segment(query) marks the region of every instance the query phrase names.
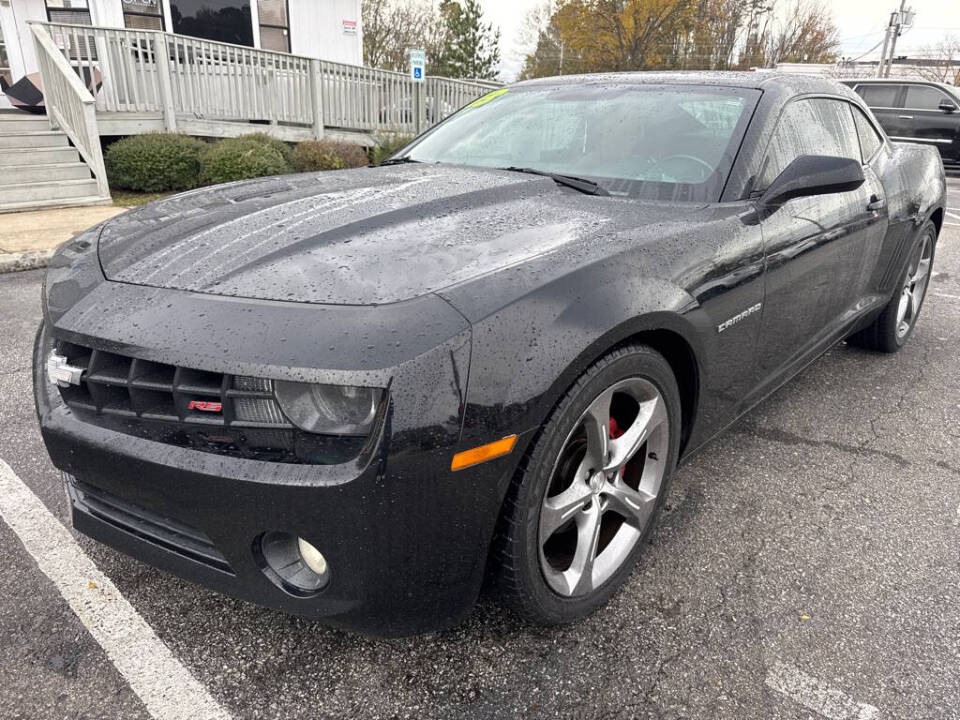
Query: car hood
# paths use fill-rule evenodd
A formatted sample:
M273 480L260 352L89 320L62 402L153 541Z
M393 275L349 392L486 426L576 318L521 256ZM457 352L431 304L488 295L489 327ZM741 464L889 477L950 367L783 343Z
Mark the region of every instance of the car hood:
M331 304L370 305L407 300L510 267L607 230L622 200L581 195L546 178L504 171L434 165L406 165L266 178L204 189L175 196L119 216L105 225L99 239L99 258L106 278L119 282L249 298Z

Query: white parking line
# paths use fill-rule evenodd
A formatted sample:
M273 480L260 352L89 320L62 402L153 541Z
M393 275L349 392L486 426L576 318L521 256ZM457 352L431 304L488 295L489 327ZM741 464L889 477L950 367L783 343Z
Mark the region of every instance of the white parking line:
M948 211L946 211L946 215L956 220L960 220L960 214L955 213Z
M18 477L4 461L0 458L0 516L13 530L42 571L54 584L76 614L156 720L229 720L231 716L171 653L146 622L83 551L68 531Z
M873 720L879 717L879 709L871 705L857 702L843 692L830 687L818 679L808 675L797 668L777 661L769 671L765 683L770 688L788 697L807 708L830 720Z

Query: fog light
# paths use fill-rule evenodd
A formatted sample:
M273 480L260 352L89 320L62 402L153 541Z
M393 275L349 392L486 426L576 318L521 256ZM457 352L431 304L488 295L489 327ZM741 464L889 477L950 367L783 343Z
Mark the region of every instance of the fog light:
M330 576L328 563L320 551L306 540L288 533L275 531L262 534L255 546L255 557L264 574L277 585L291 594L303 596L310 595L320 590L329 582Z
M325 558L319 550L302 538L298 538L298 548L302 559L309 569L321 577L327 575L327 563Z

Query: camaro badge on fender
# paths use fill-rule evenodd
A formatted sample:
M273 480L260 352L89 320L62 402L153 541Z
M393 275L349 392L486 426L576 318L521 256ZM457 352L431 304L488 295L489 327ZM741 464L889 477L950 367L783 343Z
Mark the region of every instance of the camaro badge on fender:
M760 310L762 306L762 303L757 303L738 314L730 318L718 326L718 333L721 333L725 330Z

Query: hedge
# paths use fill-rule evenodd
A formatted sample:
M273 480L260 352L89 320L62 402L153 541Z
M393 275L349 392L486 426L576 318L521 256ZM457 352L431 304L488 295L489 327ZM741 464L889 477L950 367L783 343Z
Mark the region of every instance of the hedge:
M298 143L293 150L292 164L295 169L300 172L334 170L367 166L370 161L365 151L359 146L346 143L340 143L328 140L306 141Z
M145 192L165 192L191 189L198 185L203 157L208 146L204 141L186 135L157 133L126 137L113 143L107 148L104 158L110 187Z
M152 193L186 190L201 186L287 173L297 170L302 172L361 167L370 164L370 157L361 146L327 140L302 142L293 147L264 133L254 133L209 144L197 138L173 133L155 133L124 138L107 147L105 158L110 185L113 189ZM374 159L388 156L407 143L409 138L401 136L382 136L372 154Z
M289 149L286 144L258 133L219 141L209 148L203 158L200 180L201 185L210 185L266 176L284 174L290 172L291 166L287 158Z
M371 159L374 164L378 164L389 158L412 141L414 137L410 136L397 134L379 134L376 139L377 143L371 150Z

